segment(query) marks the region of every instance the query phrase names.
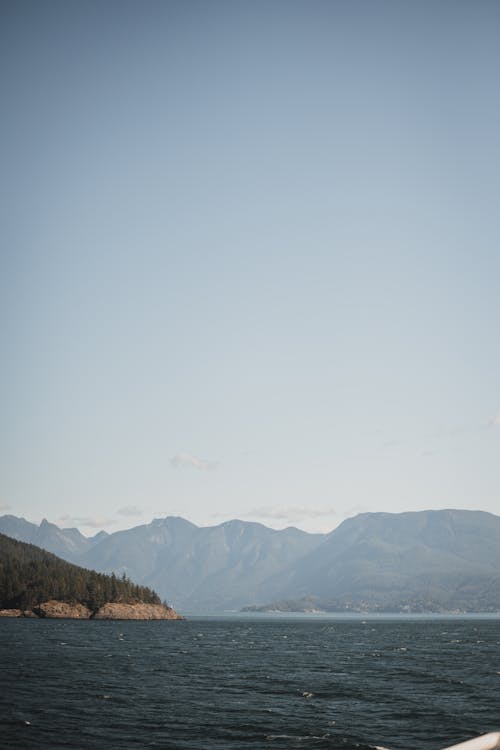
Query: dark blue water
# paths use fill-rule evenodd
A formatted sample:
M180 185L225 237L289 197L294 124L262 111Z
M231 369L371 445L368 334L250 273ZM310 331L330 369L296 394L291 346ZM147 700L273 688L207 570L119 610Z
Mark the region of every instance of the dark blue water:
M500 730L500 620L361 621L302 619L256 620L244 619L141 622L0 620L0 744L1 748L100 750L146 748L212 749L217 750L320 748L351 750L356 746L380 745L393 749L431 750L487 731Z

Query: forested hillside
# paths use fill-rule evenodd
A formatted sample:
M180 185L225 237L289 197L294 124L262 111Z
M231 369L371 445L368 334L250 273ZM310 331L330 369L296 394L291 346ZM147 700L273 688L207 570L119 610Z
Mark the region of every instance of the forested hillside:
M56 600L81 603L94 611L108 602L160 604L160 597L150 588L136 585L124 576L119 578L114 575L106 575L65 562L54 555L33 545L21 542L0 534L0 609L15 609L26 610L48 600Z

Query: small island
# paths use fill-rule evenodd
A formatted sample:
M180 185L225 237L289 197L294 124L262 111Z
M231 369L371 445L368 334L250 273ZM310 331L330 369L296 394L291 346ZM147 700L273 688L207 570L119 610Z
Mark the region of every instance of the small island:
M0 617L7 617L133 620L181 620L182 616L160 599L156 592L149 588L135 584L125 576L107 575L69 563L40 548L0 534Z

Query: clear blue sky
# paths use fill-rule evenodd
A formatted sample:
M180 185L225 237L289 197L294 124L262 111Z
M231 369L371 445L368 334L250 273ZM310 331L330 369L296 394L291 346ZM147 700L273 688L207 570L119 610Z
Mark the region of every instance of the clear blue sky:
M1 169L0 507L2 511L79 527L87 533L102 527L111 531L174 513L206 525L236 517L326 531L360 510L398 511L450 507L500 511L500 4L496 2L305 1L175 2L29 2L4 0L0 5Z

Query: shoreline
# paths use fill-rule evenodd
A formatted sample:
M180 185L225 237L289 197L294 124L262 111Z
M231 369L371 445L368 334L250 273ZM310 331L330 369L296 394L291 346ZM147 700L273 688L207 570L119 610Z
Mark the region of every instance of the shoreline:
M0 609L0 618L13 619L62 619L85 620L183 620L184 617L168 606L157 604L109 602L95 610L91 610L85 604L54 600L50 600L26 610L16 609Z

